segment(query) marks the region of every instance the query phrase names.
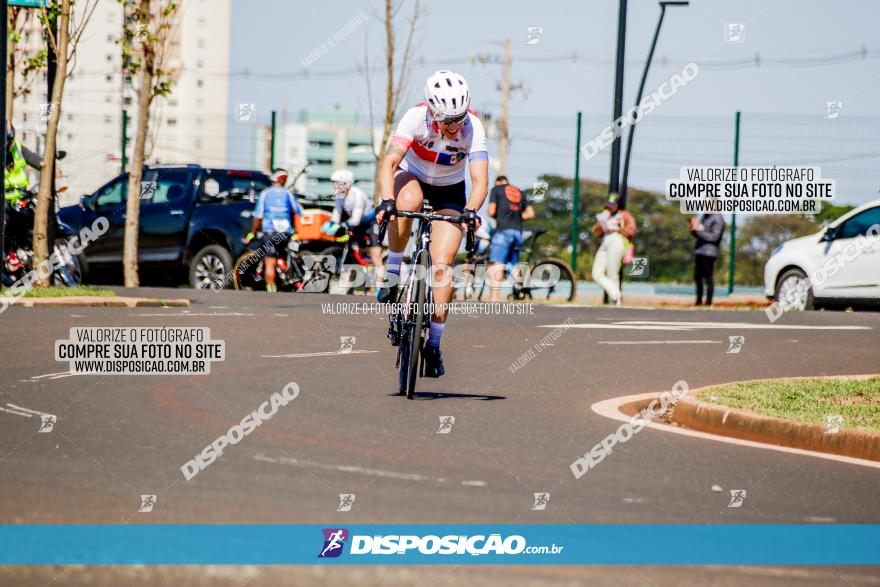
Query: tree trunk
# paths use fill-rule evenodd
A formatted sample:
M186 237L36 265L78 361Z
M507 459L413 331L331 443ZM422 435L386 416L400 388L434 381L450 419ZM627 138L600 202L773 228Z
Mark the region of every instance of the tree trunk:
M386 0L385 5L386 58L386 105L382 138L378 153L375 178L374 201L378 202L384 195L379 193L378 172L385 155L385 151L392 129L394 111L394 38L392 22L392 0Z
M6 119L8 123L11 122L13 114L14 89L15 77L14 73L15 53L15 43L13 40L16 29L17 17L19 13L17 8L13 7L8 9L7 20L7 29L9 33L7 39L6 88L5 86L6 98Z
M151 105L153 97L153 86L155 59L155 47L145 39L141 42L142 56L142 64L140 70L140 82L138 90L138 111L136 123L136 135L130 167L126 207L126 216L123 253L124 281L125 287L139 287L138 249L139 229L139 214L141 198L141 188ZM142 24L149 24L151 13L151 0L142 0L136 12Z
M72 0L62 0L60 13L58 17L57 57L58 63L57 72L51 94L51 103L44 150L35 215L33 244L34 252L34 268L38 268L42 265L48 265L49 256L47 235L49 214L54 214L51 204L53 200L52 188L55 171L55 154L57 150L57 134L61 117L63 91L68 71L68 51ZM48 287L50 273L37 271L36 287Z

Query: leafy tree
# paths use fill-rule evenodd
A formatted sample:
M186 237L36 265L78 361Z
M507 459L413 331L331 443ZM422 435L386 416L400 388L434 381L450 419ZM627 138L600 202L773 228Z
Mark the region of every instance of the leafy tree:
M45 138L45 152L50 156L43 156L34 222L33 240L34 256L33 263L36 268L44 265L49 259L48 242L48 221L53 199L52 188L55 171L55 154L57 150L57 134L61 118L63 96L65 83L74 66L76 52L83 34L97 6L97 0L49 0L46 4L38 9L38 18L49 40L49 44L57 57L57 69L53 87L49 89L50 95L50 105ZM49 287L49 275L39 271L35 287ZM72 18L73 6L82 7L79 20Z
M784 215L753 216L737 231L737 240L738 246L735 271L735 283L743 285L763 285L763 274L764 266L774 248L785 241L815 233L820 229L810 217L801 215L788 214Z
M123 254L124 283L127 288L139 286L138 261L138 239L141 186L144 164L147 154L147 138L149 130L150 112L154 99L170 95L174 81L172 73L165 69L174 27L174 17L180 5L175 0L117 0L125 9L126 17L122 36L118 42L122 48L124 73L131 78L136 89L138 108L136 123L136 135L129 174Z

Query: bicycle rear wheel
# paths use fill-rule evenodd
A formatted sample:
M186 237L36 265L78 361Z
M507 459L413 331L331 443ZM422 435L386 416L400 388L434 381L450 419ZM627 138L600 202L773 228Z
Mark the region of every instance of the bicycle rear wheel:
M534 264L530 269L528 278L524 289L532 299L539 301L550 302L574 301L577 293L577 284L575 276L569 265L560 259L556 258L545 258Z

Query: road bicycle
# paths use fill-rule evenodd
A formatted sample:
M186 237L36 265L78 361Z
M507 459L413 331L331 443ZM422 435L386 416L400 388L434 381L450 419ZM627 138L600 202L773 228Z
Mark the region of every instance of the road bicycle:
M319 255L330 257L334 260L333 276L342 289L343 286L345 291L340 293L350 294L356 288L368 289L374 284L376 263L369 255L369 251L365 239L359 239L352 228L346 226L343 230L343 234L337 238L336 243L320 251ZM383 258L378 263L384 263L385 254L383 251ZM352 247L355 243L358 247Z
M531 300L549 302L574 301L577 294L577 283L573 270L565 261L554 257L546 257L534 262L532 260L538 250L537 240L548 231L542 228L535 228L529 231L524 231L524 245L515 247L515 251L522 252L521 258L526 259L517 264L506 264L505 271L510 278L511 293L507 297L513 300ZM489 287L487 276L491 245L483 254L470 255L464 272L465 278L460 288L460 295L464 300L479 301Z
M420 212L397 210L395 214L398 217L415 219L419 221L415 236L415 248L411 256L412 260L405 284L401 289L395 306L389 317L390 323L387 335L392 345L398 347L396 367L399 367L399 384L398 395L404 395L413 400L417 376L423 375L424 369L422 354L423 345L429 325L433 298L431 283L431 270L432 264L430 250L431 224L436 221L442 221L458 224L465 222L460 216L443 215L434 213L430 205L424 204ZM476 221L467 221L466 248L469 252L474 250ZM379 236L380 242L384 237L388 220L387 215L380 226Z
M276 285L279 291L293 291L309 293L326 292L333 274L332 259L325 255L300 254L300 241L291 238L286 248L286 255L276 260ZM236 290L266 290L264 270L264 261L266 253L271 247L269 242L276 236L263 233L258 233L256 238L250 243L248 251L241 255L234 265L232 271L233 285Z

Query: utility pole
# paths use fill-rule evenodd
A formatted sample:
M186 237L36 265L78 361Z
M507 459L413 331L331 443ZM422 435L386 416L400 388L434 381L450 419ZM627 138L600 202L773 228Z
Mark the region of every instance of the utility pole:
M503 68L501 105L502 113L499 122L499 147L498 158L499 162L498 171L499 175L505 175L509 142L509 103L511 87L510 77L511 61L511 40L507 38L504 42Z
M615 76L615 84L613 104L613 121L620 119L622 112L624 81L624 68L627 7L627 0L619 0L619 8ZM610 176L608 194L619 192L621 144L621 138L618 134L612 143Z
M580 208L580 153L582 118L582 114L579 110L577 113L577 124L575 148L575 164L572 203L571 238L572 247L571 258L571 266L574 273L577 269L577 256L579 229L578 225Z
M642 76L637 93L635 104L635 108L638 108L641 102L647 78L649 72L665 14L665 11L668 6L689 6L689 1L662 1L659 3L661 10ZM629 133L624 161L622 180L620 186L620 207L625 209L627 200L628 180L630 161L634 137L634 133L637 120L635 118L629 121Z
M127 110L123 109L122 112L121 137L121 173L125 174L128 162L127 155L127 150L128 138L127 134L128 124L128 114Z
M512 63L511 48L511 39L505 39L503 43L499 43L503 46L503 55L491 54L481 54L471 58L471 63L490 64L501 64L503 69L502 76L502 82L497 88L501 93L501 114L497 121L499 145L498 154L498 175L505 175L509 148L509 126L510 96L513 91L520 90L527 97L527 87L523 82L511 83L511 67Z
M732 214L729 244L729 259L728 282L728 295L732 294L734 290L735 258L736 236L736 213ZM733 165L736 169L739 164L740 125L741 119L741 112L736 110L735 119L734 152Z
M271 113L271 127L270 150L270 173L273 172L276 166L275 165L276 137L277 127L276 122L277 114L274 109Z

